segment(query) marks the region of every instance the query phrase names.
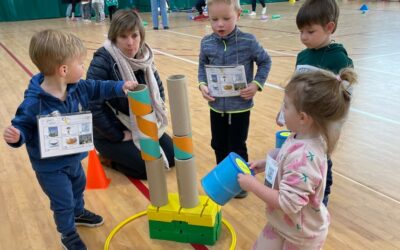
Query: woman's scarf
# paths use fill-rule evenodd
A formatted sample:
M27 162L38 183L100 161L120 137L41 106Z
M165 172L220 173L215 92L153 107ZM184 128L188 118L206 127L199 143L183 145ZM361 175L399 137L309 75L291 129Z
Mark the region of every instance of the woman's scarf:
M153 60L153 53L150 47L145 42L139 50L135 58L130 58L124 55L120 49L113 44L110 40L106 40L103 47L109 52L117 64L120 73L124 81L132 80L133 81L137 81L134 72L141 69L144 72L146 84L148 88L151 99L153 110L157 119L158 135L159 139L164 133L168 124L165 104L161 97L157 81L154 75L156 69ZM130 119L131 130L133 141L136 147L140 149L139 139L140 133L135 119Z

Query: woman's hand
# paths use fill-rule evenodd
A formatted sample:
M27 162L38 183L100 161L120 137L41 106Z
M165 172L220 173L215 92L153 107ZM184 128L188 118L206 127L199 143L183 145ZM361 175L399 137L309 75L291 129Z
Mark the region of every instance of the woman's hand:
M254 187L257 181L255 177L249 174L245 174L239 173L238 176L238 181L241 188L246 191L252 191L252 187Z
M215 101L215 98L209 95L209 90L207 86L203 84L202 83L199 87L199 88L202 93L203 98L207 100L208 101Z
M17 143L20 139L20 130L19 130L11 125L12 126L8 126L4 131L3 136L4 140L8 143Z
M132 134L129 130L125 130L123 131L124 135L123 141L128 141L132 140Z
M258 90L258 86L257 84L252 82L251 84L250 82L246 88L241 90L240 92L240 96L245 99L248 100L253 98Z
M255 160L257 161L249 162L249 168L253 170L255 174L257 174L265 171L265 167L266 161L264 160Z
M135 89L138 84L138 82L132 81L125 81L125 82L122 88L125 93L126 95L130 89L131 92L132 91Z

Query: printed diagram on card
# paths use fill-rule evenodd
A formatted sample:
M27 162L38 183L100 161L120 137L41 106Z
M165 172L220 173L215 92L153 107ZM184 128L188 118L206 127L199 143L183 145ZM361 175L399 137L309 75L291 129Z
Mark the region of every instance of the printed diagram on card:
M246 88L247 84L245 71L243 65L233 66L216 66L206 65L206 72L209 91L211 96L216 97L221 97L240 96L240 90Z

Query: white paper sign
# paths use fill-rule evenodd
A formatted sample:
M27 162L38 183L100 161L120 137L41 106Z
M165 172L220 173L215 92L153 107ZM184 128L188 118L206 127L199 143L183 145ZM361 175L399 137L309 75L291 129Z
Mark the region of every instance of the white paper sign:
M216 97L221 97L240 96L240 90L246 88L247 84L245 70L243 65L233 66L216 66L206 65L206 72L209 91L211 96Z
M38 118L39 140L40 142L41 158L51 157L79 153L91 150L94 148L93 141L93 134L92 115L89 111L88 112L80 113L56 116L42 116Z
M267 155L265 171L265 180L264 184L269 187L272 188L274 187L275 181L278 171L278 165L276 159L277 156L279 152L279 149L273 149L275 150L271 150Z

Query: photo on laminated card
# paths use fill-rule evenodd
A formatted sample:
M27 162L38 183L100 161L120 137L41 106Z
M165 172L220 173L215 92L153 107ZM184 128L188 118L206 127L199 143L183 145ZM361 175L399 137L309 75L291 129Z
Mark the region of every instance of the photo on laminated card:
M211 96L216 97L228 97L239 96L241 90L247 87L247 83L246 78L244 67L243 65L233 66L216 66L206 65L207 82L210 93Z
M48 127L48 136L51 137L57 137L59 132L58 131L58 127Z
M92 134L81 134L83 135L79 135L79 144L81 145L91 143L93 142Z

